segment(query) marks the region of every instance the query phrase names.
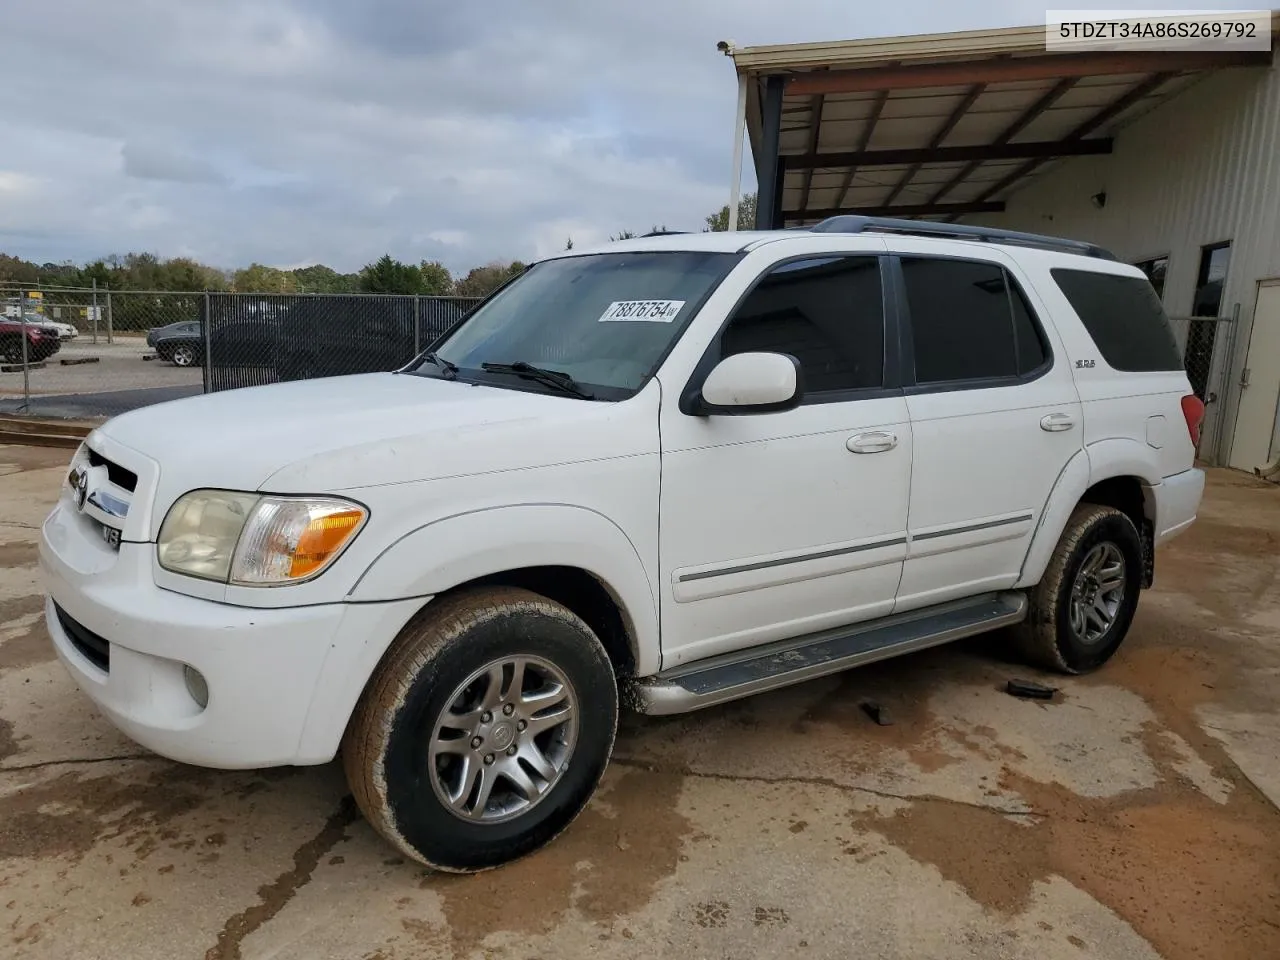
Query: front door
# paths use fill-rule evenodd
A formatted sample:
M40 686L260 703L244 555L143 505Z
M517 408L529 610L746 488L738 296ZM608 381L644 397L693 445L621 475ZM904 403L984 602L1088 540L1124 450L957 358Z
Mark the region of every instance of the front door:
M899 261L905 297L904 340L911 344L914 384L906 388L913 437L908 556L895 609L899 612L1014 585L1048 495L1066 463L1083 447L1082 408L1063 346L1039 322L1012 264L993 259L944 257L904 253Z
M1232 467L1250 471L1269 462L1272 452L1280 398L1280 279L1264 280L1259 287L1245 366L1248 372L1241 392L1229 462Z
M813 257L775 265L760 278L709 347L708 362L739 352L784 352L799 360L806 391L802 405L789 411L731 416L690 416L678 408L682 383L663 383L660 557L662 582L663 667L887 614L891 611L905 555L907 499L913 441L902 389L886 385L886 338L881 256L862 254Z

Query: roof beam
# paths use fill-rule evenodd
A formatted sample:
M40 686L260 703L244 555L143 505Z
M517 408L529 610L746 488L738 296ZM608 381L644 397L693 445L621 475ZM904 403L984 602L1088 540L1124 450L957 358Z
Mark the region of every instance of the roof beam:
M936 150L982 93L987 84L981 82L972 86L935 133L928 144L928 151ZM888 207L892 204L915 176L924 162L923 158L912 163L885 198L882 205Z
M1088 143L1083 138L1147 95L1153 92L1175 75L1171 71L1155 74L1140 82L1124 94L1069 132L1063 139L1063 144ZM988 200L1035 170L1051 157L1030 159L981 192L975 200L979 202Z
M880 91L876 98L866 122L858 142L858 152L865 153L889 95L888 89ZM837 196L837 204L844 205L847 195L859 166L854 163L849 165Z
M985 60L806 72L789 75L786 92L790 95L808 95L922 88L1034 80L1054 80L1071 77L1207 70L1238 66L1270 66L1272 55L1271 51L1229 51L1184 50L1180 51L1117 51L1042 55Z
M816 154L819 140L825 97L822 93L814 96L811 103L812 119L807 154ZM803 210L808 204L813 175L813 168L809 168L805 173L802 188L800 202L800 209Z
M993 146L1003 146L1042 114L1076 84L1078 78L1067 77L1060 80L1033 103L993 141ZM970 161L945 184L929 198L929 203L939 203L942 198L970 176L983 163L982 158Z
M851 166L877 166L972 161L1030 159L1035 158L1043 160L1058 157L1107 154L1112 152L1114 141L1110 138L1094 138L1071 141L1036 141L1006 144L982 144L946 147L941 146L839 153L825 153L809 155L784 155L781 159L788 170L803 170Z
M982 213L1002 213L1006 205L1002 202L995 201L979 203L973 202L945 204L915 204L907 205L817 209L804 211L794 210L784 212L784 220L815 219L824 219L828 217L849 214L882 217L914 217L940 215L958 215Z

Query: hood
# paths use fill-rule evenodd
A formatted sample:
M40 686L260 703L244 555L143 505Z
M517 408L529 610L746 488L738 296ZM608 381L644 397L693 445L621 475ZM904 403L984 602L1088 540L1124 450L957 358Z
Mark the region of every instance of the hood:
M150 457L161 465L156 507L163 510L179 494L201 486L289 493L319 493L508 469L526 468L637 452L635 432L616 428L622 405L403 374L377 373L289 382L201 395L142 408L110 420L97 432ZM658 389L655 380L642 395Z

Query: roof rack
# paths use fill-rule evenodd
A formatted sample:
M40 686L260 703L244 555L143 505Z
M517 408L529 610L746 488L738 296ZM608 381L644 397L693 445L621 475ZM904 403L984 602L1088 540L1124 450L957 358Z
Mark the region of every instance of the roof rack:
M1103 259L1116 260L1116 256L1104 248L1087 242L1036 234L981 226L855 215L840 215L825 219L811 228L813 232L838 233L889 232L972 240L996 243L1015 244L1074 253Z

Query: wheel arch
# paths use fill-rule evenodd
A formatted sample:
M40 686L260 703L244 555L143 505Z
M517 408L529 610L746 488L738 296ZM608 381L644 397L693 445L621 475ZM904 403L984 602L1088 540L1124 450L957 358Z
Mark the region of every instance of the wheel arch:
M481 585L519 585L565 605L596 630L620 673L646 675L659 670L657 599L638 548L614 521L589 508L565 504L527 504L477 510L437 520L413 530L388 547L368 567L350 591L347 599L360 602L438 596Z
M1039 582L1075 508L1082 503L1094 503L1119 509L1133 521L1143 547L1143 587L1151 586L1154 570L1153 532L1156 515L1155 488L1161 480L1146 446L1135 441L1115 439L1099 442L1077 452L1062 470L1046 502L1041 519L1024 560L1017 587L1029 587Z

